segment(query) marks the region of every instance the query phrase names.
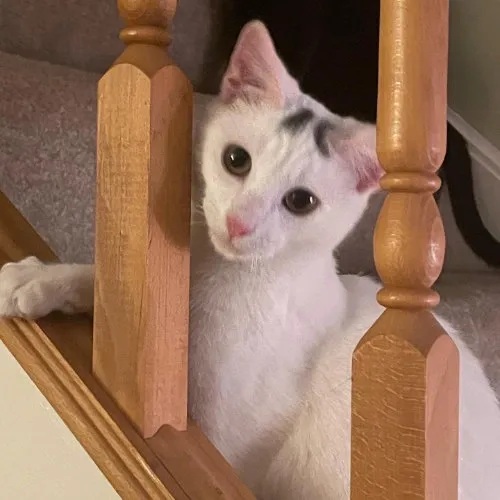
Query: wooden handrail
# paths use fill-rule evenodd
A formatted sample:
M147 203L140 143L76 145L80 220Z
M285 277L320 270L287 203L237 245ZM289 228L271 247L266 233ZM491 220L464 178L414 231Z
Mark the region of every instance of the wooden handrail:
M441 218L432 194L440 187L436 172L443 160L446 147L446 103L448 36L448 0L381 0L381 10L377 147L379 158L387 173L380 183L389 193L381 211L374 236L374 250L377 269L384 285L377 298L387 309L358 344L353 356L351 500L456 499L458 494L458 391L459 361L457 348L428 309L438 304L439 295L430 289L441 272L444 256L444 232Z
M96 236L96 273L93 360L94 374L145 437L152 436L164 423L182 431L187 425L187 356L189 297L189 244L192 106L192 89L188 80L169 58L165 50L169 40L166 27L175 13L176 0L118 0L118 6L127 26L119 36L127 45L125 51L98 83L98 105Z

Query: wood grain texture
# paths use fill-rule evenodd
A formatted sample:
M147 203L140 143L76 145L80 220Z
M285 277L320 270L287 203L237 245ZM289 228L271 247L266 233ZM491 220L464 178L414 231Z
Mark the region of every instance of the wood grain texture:
M177 5L177 0L118 0L118 8L121 16L125 21L128 26L136 27L137 26L157 26L165 28L174 17Z
M151 437L164 423L182 431L187 426L187 355L189 304L189 240L191 165L192 89L186 77L168 58L163 47L169 38L161 28L164 17L172 16L174 9L167 2L122 0L118 3L128 25L121 36L129 45L122 55L100 81L98 89L98 127L96 227L96 270L93 368L96 376L145 437Z
M189 420L187 430L183 432L179 432L168 426L163 426L156 435L146 441L162 462L181 484L189 486L190 497L194 499L229 499L256 500L248 488L244 486L231 467L222 457L216 449L194 423ZM192 480L196 476L196 481Z
M447 89L448 33L448 0L381 0L377 132L377 147L379 158L387 172L405 172L434 173L442 164L446 150Z
M165 426L153 437L145 441L109 395L92 375L92 323L89 317L54 314L35 323L20 321L0 321L0 337L79 441L113 486L124 499L151 498L174 498L178 500L253 500L254 498L246 486L241 483L229 465L192 422L184 433ZM56 260L55 255L4 195L0 191L0 265L34 255L44 260ZM135 488L126 493L130 483ZM165 491L157 482L163 483ZM164 496L154 496L157 492Z
M353 363L352 426L352 476L351 499L457 499L458 413L457 389L459 364L456 346L429 311L387 310L374 325L356 348Z
M446 103L448 31L448 0L381 0L379 93L377 131L377 149L379 158L387 173L380 185L389 192L381 211L374 235L374 253L376 266L384 285L376 298L387 309L359 343L353 355L351 485L351 500L379 499L390 500L413 499L452 500L458 497L458 402L459 360L457 348L429 310L439 302L439 295L431 289L442 269L445 243L443 224L432 194L440 186L436 172L443 160L446 148Z

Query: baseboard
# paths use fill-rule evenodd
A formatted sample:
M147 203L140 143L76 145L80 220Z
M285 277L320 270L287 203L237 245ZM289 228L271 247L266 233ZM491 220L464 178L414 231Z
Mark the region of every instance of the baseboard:
M472 170L474 181L474 191L478 208L484 223L490 232L494 235L496 239L500 240L500 204L497 203L500 198L500 150L489 141L462 117L450 108L448 108L448 121L460 132L467 142L472 162Z

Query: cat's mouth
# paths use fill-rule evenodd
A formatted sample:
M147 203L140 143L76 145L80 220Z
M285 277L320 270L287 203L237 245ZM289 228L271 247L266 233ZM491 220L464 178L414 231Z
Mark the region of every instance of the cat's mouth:
M247 238L239 238L233 242L226 236L222 236L214 232L210 231L210 239L215 249L220 255L229 260L235 261L254 260L256 257L255 252L250 249L241 247L242 240Z

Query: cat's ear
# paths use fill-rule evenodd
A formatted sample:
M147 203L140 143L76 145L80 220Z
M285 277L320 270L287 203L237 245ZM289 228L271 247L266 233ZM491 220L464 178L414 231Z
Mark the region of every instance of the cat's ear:
M337 154L339 154L352 170L356 177L356 191L363 194L370 194L379 189L379 182L384 173L377 156L376 147L376 126L372 124L360 122L352 118L343 118L341 126L332 130L330 139Z
M291 77L277 53L270 35L264 24L259 21L251 21L244 26L235 45L227 70L223 77L219 96L221 101L228 104L237 99L243 99L252 103L264 102L278 107L283 105L286 98L300 93L297 81Z

